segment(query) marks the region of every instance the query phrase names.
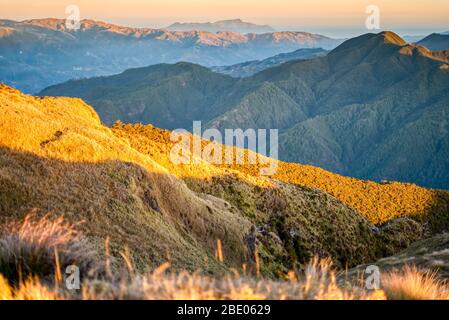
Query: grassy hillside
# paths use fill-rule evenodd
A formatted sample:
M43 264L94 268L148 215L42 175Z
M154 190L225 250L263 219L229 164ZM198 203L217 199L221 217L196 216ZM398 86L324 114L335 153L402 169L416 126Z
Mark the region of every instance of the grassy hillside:
M393 219L404 217L411 217L428 226L430 232L434 233L449 229L448 213L449 209L449 192L445 191L426 189L413 184L390 182L382 184L369 181L360 180L335 174L316 167L279 161L277 171L271 178L286 183L325 191L356 210L374 224L381 225ZM153 157L157 157L157 161L177 176L186 180L193 188L199 183L199 187L204 186L204 182L193 177L209 180L216 175L209 172L211 165L204 167L199 166L173 165L170 160L170 150L174 143L170 139L170 131L159 129L149 125L136 125L116 123L112 128L114 133L130 142L134 148ZM258 164L252 165L213 165L214 169L232 170L245 177L251 184L267 183L267 178L260 176L260 168L265 166L263 161L259 159ZM210 143L203 141L204 146ZM218 182L212 178L213 183ZM236 199L236 205L240 204ZM248 211L254 211L253 207Z
M129 251L132 262L139 269L157 266L169 260L174 268L219 273L230 267L240 269L245 262L246 245L243 239L252 226L256 226L261 273L268 276L284 275L293 268L301 268L314 255L330 257L338 267L352 266L394 253L426 235L425 225L411 220L393 220L388 228L376 229L372 222L386 221L397 216L419 216L427 222L438 216L442 228L448 219L437 208L443 204L434 201L438 196L444 205L445 194L406 185L396 186L404 192L390 195L395 188L344 178L312 168L283 164L277 180L261 177L252 172L258 168L241 168L219 167L204 163L186 166L175 166L167 160L170 144L165 141L168 133L149 126L117 125L110 129L102 125L93 109L80 100L68 98L33 98L5 86L0 86L0 139L1 143L0 162L0 222L5 223L22 218L36 207L39 216L50 211L52 216L64 216L71 222L85 221L80 227L97 254L104 255L104 241L109 237L113 256L122 261L120 252ZM367 211L362 214L348 205L350 198L344 202L320 190L312 183L300 183L301 177L320 176L331 177L345 189L352 189L355 197ZM369 210L379 194L385 204L397 208L398 213L376 219L377 212ZM224 262L216 259L217 240L221 240ZM365 189L364 195L357 195L360 189ZM409 199L419 199L417 206Z
M1 91L1 179L1 218L3 222L24 216L33 208L38 208L41 213L50 212L54 215L63 215L73 221L85 220L83 226L92 243L100 254L104 252L103 245L107 236L111 236L111 244L115 254L126 246L131 250L135 264L142 266L160 264L168 259L180 267L195 269L207 266L216 272L221 269L213 258L214 239L222 239L230 262L240 264L243 247L240 240L250 223L240 216L216 206L215 201L202 199L150 158L144 156L111 134L110 130L100 124L98 117L91 108L79 100L71 99L48 99L42 100L26 96L4 86Z

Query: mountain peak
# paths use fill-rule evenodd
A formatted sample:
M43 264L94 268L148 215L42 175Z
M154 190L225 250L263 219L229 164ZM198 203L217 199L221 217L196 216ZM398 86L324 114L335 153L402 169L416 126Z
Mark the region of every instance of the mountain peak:
M230 19L217 21L216 23L243 23L243 20L239 18L235 18L237 19Z
M246 22L239 18L235 18L237 19L222 20L214 22L198 23L193 22L189 23L181 23L177 22L167 27L166 29L172 31L189 31L198 30L211 32L230 31L242 33L267 33L276 31L268 25L260 25L248 22Z
M377 35L379 35L383 37L385 43L392 44L400 46L403 46L407 44L407 42L398 35L396 33L389 31L384 31Z
M400 47L404 46L408 43L395 33L390 31L385 31L376 34L374 33L368 33L348 40L344 42L330 53L331 55L336 54L340 52L344 52L358 48L366 48L366 50L371 50L376 47L381 47L387 45L392 45Z

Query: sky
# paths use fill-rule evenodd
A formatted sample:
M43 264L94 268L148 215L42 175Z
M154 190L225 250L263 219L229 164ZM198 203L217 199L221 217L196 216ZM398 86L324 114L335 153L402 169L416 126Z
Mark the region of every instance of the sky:
M68 0L0 0L0 18L18 20L49 17L66 18L66 6L71 5L78 5L82 18L99 20L129 26L161 28L175 22L204 22L240 18L244 20L260 24L268 24L279 30L304 31L321 33L332 36L352 36L368 32L365 26L365 22L368 16L365 9L370 5L376 5L380 10L380 26L382 30L391 30L403 35L423 35L433 32L449 31L449 0L302 0Z

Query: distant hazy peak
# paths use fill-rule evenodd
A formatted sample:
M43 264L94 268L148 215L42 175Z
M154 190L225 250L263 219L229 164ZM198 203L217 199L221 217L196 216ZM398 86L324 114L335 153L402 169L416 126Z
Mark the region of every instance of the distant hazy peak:
M285 43L307 43L314 47L327 46L317 44L318 41L340 41L317 34L313 34L305 32L270 32L258 33L252 28L244 30L210 31L197 29L178 31L163 29L142 28L121 26L105 22L86 19L80 21L80 29L75 31L66 28L66 19L48 18L38 19L27 20L19 22L15 21L0 20L1 32L1 36L9 36L13 30L8 30L5 28L14 28L20 26L27 26L40 27L50 30L73 33L82 32L97 32L105 34L109 33L124 36L130 36L136 38L151 38L157 40L165 40L178 43L192 40L201 45L226 47L233 44L240 44L254 41L258 43L269 42L274 44ZM259 27L265 27L243 22L239 19L213 23L216 24L225 23L230 26L230 21L236 22L239 25L248 25Z
M249 22L245 22L240 19L233 19L231 20L223 20L214 22L198 23L194 22L188 23L183 23L177 22L169 26L165 29L172 31L187 31L200 30L212 32L227 31L231 31L243 33L268 33L273 32L276 30L268 25L259 25Z
M383 57L388 52L392 53L397 52L403 55L412 56L422 56L439 62L443 62L446 66L449 60L449 55L447 50L442 49L438 51L432 51L427 46L427 42L421 41L416 44L411 44L405 41L405 40L395 33L390 31L385 31L377 34L371 33L362 35L358 37L348 40L330 52L329 55L334 55L345 54L348 52L355 50L363 50L371 53L376 48L380 48L389 46L396 47L398 50L388 51L379 51L379 58ZM434 34L437 36L445 36ZM425 39L432 37L430 36Z
M238 18L235 19L221 20L214 23L220 24L218 23L244 23L242 19Z
M111 32L126 34L137 33L147 33L155 31L157 29L145 28L138 28L121 26L105 22L88 19L84 19L80 21L80 30L85 31L97 28L100 29L107 30ZM42 19L36 19L26 20L21 23L47 28L60 31L69 31L66 26L66 19L48 18Z

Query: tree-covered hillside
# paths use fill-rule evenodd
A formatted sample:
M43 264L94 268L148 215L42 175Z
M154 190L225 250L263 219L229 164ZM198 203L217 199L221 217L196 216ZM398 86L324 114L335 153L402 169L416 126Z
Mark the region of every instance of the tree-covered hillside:
M201 120L214 128L280 128L280 159L316 165L338 173L368 179L405 181L438 188L449 188L449 108L449 68L445 52L433 52L424 47L409 44L391 31L378 34L367 34L347 41L323 57L302 61L291 61L240 80L217 74L204 68L192 64L163 65L142 69L131 70L118 76L74 81L48 88L41 93L45 95L66 95L84 98L96 108L103 120L109 123L119 120L148 123L169 129L181 127L190 128L192 120Z

